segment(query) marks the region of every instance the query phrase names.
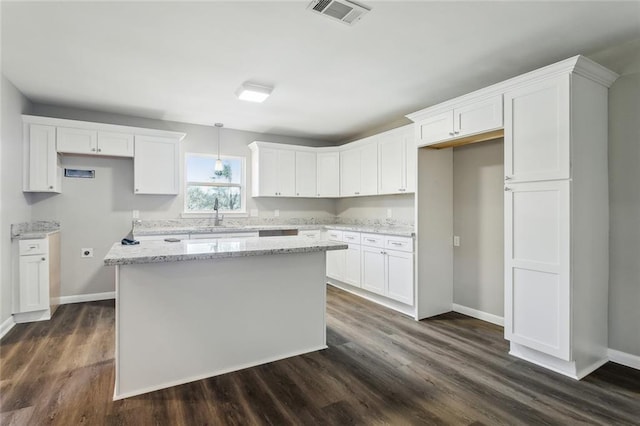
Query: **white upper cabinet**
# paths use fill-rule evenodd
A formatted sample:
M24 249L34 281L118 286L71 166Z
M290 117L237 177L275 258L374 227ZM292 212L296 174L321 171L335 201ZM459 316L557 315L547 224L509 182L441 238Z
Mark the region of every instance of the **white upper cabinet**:
M465 137L498 129L503 126L503 104L502 95L496 95L489 98L467 102L448 110L433 113L421 118L416 122L418 143L419 146L426 146L453 139Z
M134 135L130 134L99 131L95 130L57 127L57 140L56 144L58 152L65 153L130 157L134 156Z
M254 142L248 146L252 152L252 196L257 197L261 196L276 197L281 196L292 197L296 195L296 152L290 149L279 149L266 146L262 143Z
M507 180L518 181L535 181L570 178L570 74L560 76L505 92L505 175Z
M57 193L61 192L61 182L62 170L59 164L59 159L56 150L56 128L53 126L29 123L25 122L24 127L24 147L23 192L53 192Z
M378 143L378 157L379 161L378 176L378 194L391 194L398 193L415 192L416 170L415 165L417 152L414 140L414 133L413 126L406 126L400 131L393 131L380 135Z
M135 194L161 194L174 195L179 193L180 184L179 167L179 160L180 156L179 145L179 140L175 139L155 136L140 136L136 135L135 140L134 165L134 190Z
M307 151L295 151L295 195L299 197L317 197L317 160L315 152Z
M321 151L317 153L317 197L339 197L340 193L340 153L336 151L327 152Z
M366 142L340 152L340 192L341 196L350 196L373 195L377 194L378 176L378 161L377 143L367 138Z

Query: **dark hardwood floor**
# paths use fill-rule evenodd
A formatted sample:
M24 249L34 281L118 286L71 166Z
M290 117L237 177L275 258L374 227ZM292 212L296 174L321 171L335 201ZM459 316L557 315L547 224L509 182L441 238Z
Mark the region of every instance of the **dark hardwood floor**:
M116 402L112 401L114 374L114 302L110 301L62 305L51 321L18 325L0 342L0 425L145 425L360 424L452 424L456 425L539 424L640 424L640 371L609 363L581 381L577 382L509 356L500 327L454 313L418 322L329 286L328 291L328 341L329 349Z

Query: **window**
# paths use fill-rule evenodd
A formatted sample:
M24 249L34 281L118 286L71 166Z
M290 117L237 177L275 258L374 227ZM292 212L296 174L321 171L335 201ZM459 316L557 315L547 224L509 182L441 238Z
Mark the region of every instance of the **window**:
M246 213L245 174L245 157L220 156L224 167L221 172L214 171L217 155L187 153L185 173L186 178L185 213L210 213L214 211L214 204L217 197L220 212L231 213Z

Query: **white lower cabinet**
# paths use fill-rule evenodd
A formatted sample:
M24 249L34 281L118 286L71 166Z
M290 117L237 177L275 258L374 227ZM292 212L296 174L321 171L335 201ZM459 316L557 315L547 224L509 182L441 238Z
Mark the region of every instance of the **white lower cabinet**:
M46 238L30 240L20 240L17 245L18 269L17 289L14 293L13 304L13 310L14 322L19 323L50 319L57 305L60 287L60 244L59 233L53 233Z
M327 252L327 277L358 288L365 290L362 294L372 293L410 306L414 306L414 279L413 238L408 237L330 230L327 234L327 238L334 241L346 242L349 246L348 250Z

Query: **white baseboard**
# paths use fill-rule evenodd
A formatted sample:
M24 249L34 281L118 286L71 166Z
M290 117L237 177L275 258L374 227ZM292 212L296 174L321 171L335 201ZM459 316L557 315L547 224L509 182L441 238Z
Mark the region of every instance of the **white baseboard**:
M452 310L459 313L475 318L488 322L501 326L504 326L504 318L499 316L457 304L452 304Z
M115 299L115 291L111 292L97 293L89 294L85 294L68 296L64 296L60 297L57 301L51 301L61 305L75 303L87 302L105 300L111 299Z
M13 316L10 316L10 317L0 324L0 339L6 335L15 325L15 323L13 319Z
M635 355L608 348L608 355L609 361L626 366L632 368L640 370L640 356Z

